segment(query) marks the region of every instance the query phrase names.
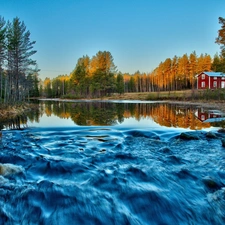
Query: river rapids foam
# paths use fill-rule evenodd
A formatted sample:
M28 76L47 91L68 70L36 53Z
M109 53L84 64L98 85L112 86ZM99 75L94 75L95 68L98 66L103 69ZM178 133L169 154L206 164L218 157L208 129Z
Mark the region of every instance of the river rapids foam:
M127 224L220 224L225 224L225 150L221 144L222 134L215 132L215 136L210 136L204 131L197 131L191 132L192 138L183 138L180 131L148 130L129 129L93 128L85 128L67 129L63 128L53 129L44 129L40 128L10 131L4 131L1 142L0 161L0 224L116 224L120 225Z

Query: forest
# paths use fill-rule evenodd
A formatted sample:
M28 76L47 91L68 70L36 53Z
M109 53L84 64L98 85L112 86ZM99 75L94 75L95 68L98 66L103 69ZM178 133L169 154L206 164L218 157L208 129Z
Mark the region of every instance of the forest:
M137 71L133 74L119 72L114 62L112 54L108 51L99 51L93 56L84 55L78 59L74 69L70 74L59 75L54 79L47 78L43 81L38 78L38 70L36 61L31 58L36 52L33 48L35 41L30 41L30 33L26 28L25 24L18 17L14 18L12 22L7 22L0 15L0 99L1 103L14 103L28 100L32 97L63 98L100 98L104 96L109 96L113 93L144 92L177 91L177 90L196 89L196 75L203 71L225 72L225 19L219 16L219 21L221 28L218 32L218 36L214 41L222 47L220 54L216 53L213 58L206 53L198 55L194 50L190 55L186 53L181 56L174 56L163 61L150 73L145 73Z
M202 54L199 56L194 52L189 55L185 54L181 57L175 56L172 59L168 58L150 73L142 73L138 71L133 74L117 72L113 62L113 58L110 52L103 52L99 51L91 60L89 56L84 56L79 59L75 68L70 75L61 75L51 80L50 78L46 78L42 84L40 90L40 95L47 97L53 97L60 98L58 97L73 98L86 98L101 97L109 95L113 93L117 93L121 94L125 92L145 92L168 91L172 91L190 89L194 89L196 86L196 75L203 71L225 72L225 59L220 55L216 54L213 59L207 54Z

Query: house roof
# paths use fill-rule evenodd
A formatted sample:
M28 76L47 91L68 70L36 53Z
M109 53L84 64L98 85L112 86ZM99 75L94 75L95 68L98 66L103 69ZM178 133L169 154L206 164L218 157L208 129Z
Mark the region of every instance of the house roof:
M225 74L221 72L202 72L201 75L203 73L211 77L220 77L225 76ZM199 75L200 75L200 74L199 73Z

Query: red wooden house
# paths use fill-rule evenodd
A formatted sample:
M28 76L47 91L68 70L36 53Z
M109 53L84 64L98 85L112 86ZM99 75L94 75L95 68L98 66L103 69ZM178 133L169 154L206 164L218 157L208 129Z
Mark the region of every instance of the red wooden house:
M197 89L210 89L225 88L225 74L220 72L203 72L198 75L197 76Z

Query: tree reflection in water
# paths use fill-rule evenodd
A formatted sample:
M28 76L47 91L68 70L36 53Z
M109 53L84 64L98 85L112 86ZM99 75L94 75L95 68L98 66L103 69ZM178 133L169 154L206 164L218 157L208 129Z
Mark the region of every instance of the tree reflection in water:
M135 118L138 122L142 119L151 118L157 123L162 126L171 127L189 128L195 130L210 127L210 123L203 123L193 114L196 110L195 106L191 106L173 105L165 103L123 103L103 102L99 101L85 102L55 102L48 101L39 103L40 104L47 116L53 114L61 118L71 118L75 124L84 126L95 125L110 126L114 125L118 123L123 123L124 119Z
M119 103L103 101L87 101L89 102L82 101L74 102L52 101L40 101L39 106L39 110L33 111L27 114L4 122L5 121L0 122L1 128L6 127L10 129L21 129L21 125L26 126L28 120L32 122L39 122L40 119L44 114L49 117L53 115L63 119L71 118L74 123L80 126L111 126L124 123L124 119L133 118L138 121L145 119L151 119L161 126L171 127L188 128L194 130L199 130L204 128L208 128L212 125L206 122L202 122L196 115L196 106L186 106L178 104L156 103Z

